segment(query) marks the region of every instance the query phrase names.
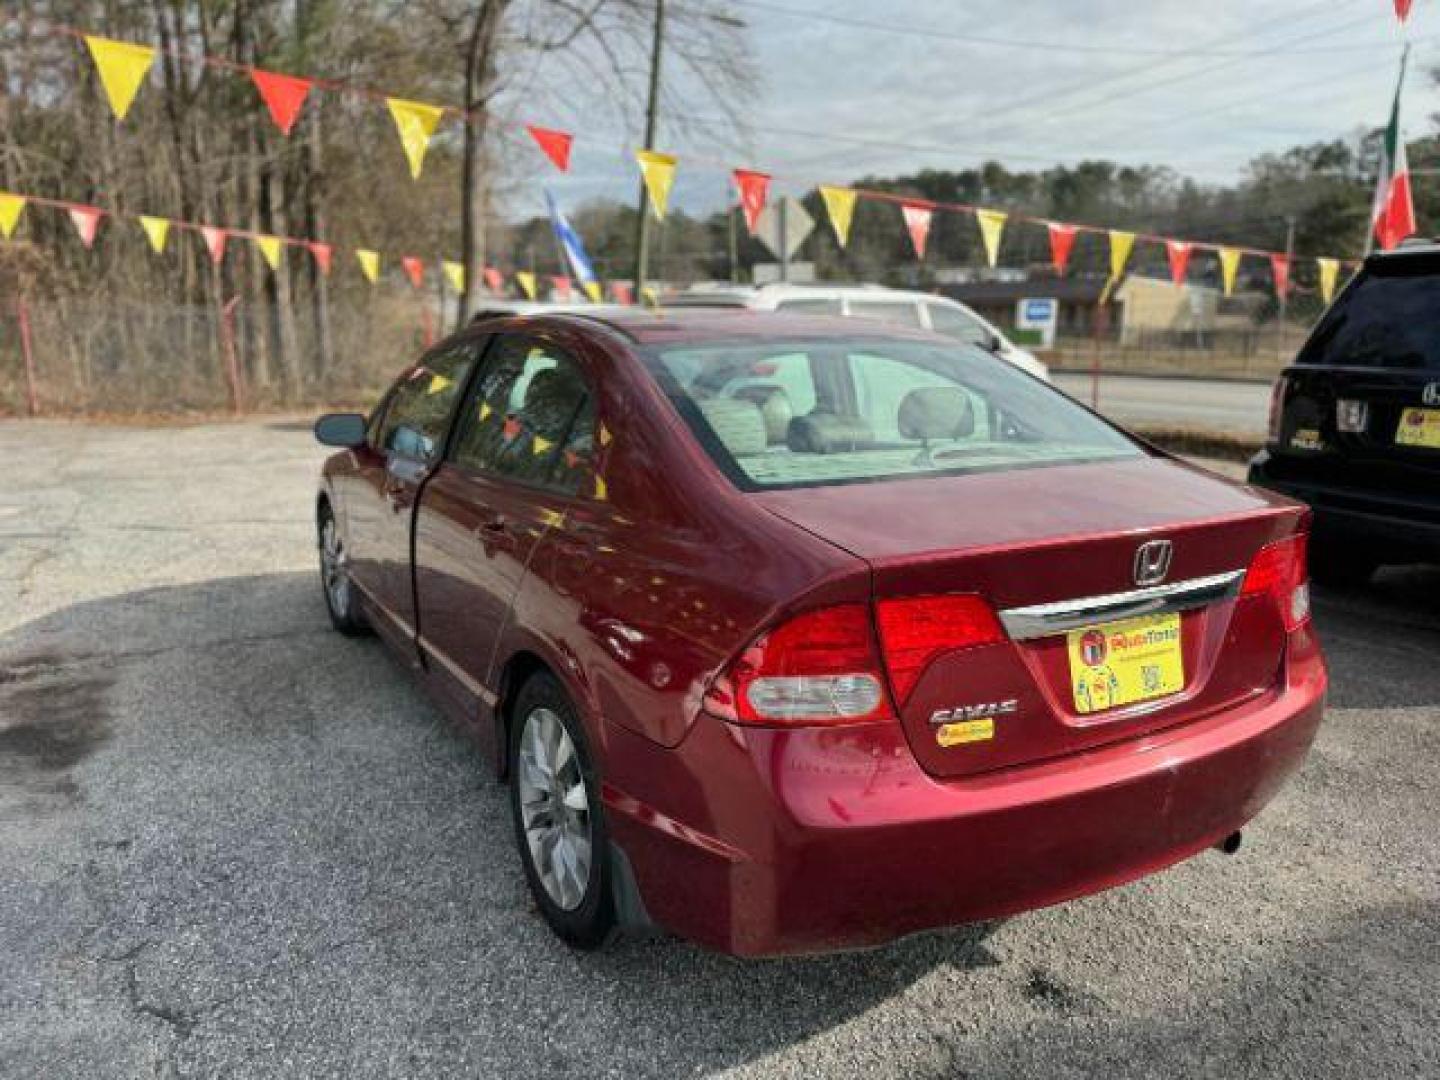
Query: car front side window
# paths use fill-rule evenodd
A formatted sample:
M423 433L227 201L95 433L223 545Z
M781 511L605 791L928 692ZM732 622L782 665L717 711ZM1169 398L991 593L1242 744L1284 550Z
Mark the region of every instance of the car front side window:
M429 463L438 454L455 401L482 346L479 342L466 339L429 355L403 376L392 390L379 425L376 442L381 452Z
M452 456L457 465L524 483L574 493L593 464L594 403L578 363L566 352L542 340L516 335L501 339L463 406Z

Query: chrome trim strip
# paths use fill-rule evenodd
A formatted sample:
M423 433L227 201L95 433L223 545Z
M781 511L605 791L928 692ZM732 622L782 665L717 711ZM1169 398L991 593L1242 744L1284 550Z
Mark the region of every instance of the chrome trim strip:
M1234 597L1238 593L1246 571L1236 570L1220 574L1125 592L1009 609L999 613L1000 620L1011 638L1018 641L1050 636L1086 626L1140 616L1184 611Z
M488 707L493 707L498 701L498 695L473 678L451 658L441 651L422 634L418 639L419 645L427 657L436 660L468 692L480 699Z

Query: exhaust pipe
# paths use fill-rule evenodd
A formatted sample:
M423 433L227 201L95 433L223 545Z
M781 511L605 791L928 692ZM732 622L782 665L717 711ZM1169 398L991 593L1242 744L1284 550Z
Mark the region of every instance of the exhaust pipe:
M1242 832L1237 830L1215 844L1213 848L1227 855L1232 855L1239 851L1242 843Z

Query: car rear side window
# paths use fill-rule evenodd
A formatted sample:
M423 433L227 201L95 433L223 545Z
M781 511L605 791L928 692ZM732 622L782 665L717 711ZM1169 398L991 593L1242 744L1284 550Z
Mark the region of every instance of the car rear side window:
M922 326L918 304L912 301L894 302L851 299L849 303L849 312L852 317L868 319L883 322L890 325L917 328Z
M937 332L960 341L983 346L990 340L991 333L981 322L961 309L940 303L927 303L932 328Z
M432 461L440 449L455 401L483 344L479 341L468 339L451 344L429 355L402 377L392 390L375 435L375 443L383 451L419 461Z
M988 471L1144 456L1137 444L1048 385L1037 382L990 354L970 346L880 338L762 343L741 341L641 350L648 365L711 458L744 490L837 484L895 478ZM805 376L807 384L798 392L773 379L761 396L750 373L773 370L782 358L794 377Z
M522 335L506 335L495 344L463 407L451 456L457 465L521 482L574 493L592 464L594 422L593 400L577 362L565 352L548 343Z
M810 298L799 298L781 301L776 304L776 311L794 314L823 315L833 315L838 316L842 314L842 305L840 299Z
M1331 309L1297 359L1299 364L1434 371L1440 369L1440 259L1426 256L1400 256L1373 263Z

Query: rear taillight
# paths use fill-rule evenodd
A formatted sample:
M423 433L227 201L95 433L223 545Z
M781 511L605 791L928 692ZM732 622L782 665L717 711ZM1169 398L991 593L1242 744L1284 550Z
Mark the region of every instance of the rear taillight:
M747 723L832 725L892 718L872 630L868 606L860 604L846 604L799 614L757 638L711 686L705 696L707 710L726 719Z
M897 701L903 704L928 665L939 655L956 650L1004 640L1005 634L991 606L981 597L971 594L946 595L881 600L877 606L877 621L885 661Z
M1306 622L1310 615L1307 563L1307 534L1301 533L1263 547L1255 557L1246 573L1242 588L1242 596L1271 596L1276 603L1287 631L1293 632Z
M1281 440L1284 404L1289 382L1288 377L1281 375L1274 384L1270 400L1267 429L1269 442L1277 443Z

